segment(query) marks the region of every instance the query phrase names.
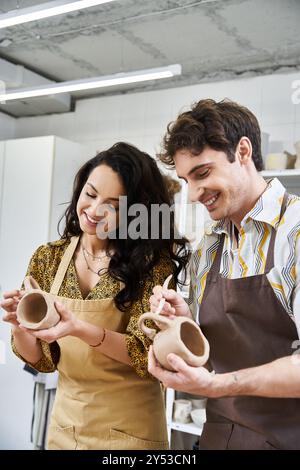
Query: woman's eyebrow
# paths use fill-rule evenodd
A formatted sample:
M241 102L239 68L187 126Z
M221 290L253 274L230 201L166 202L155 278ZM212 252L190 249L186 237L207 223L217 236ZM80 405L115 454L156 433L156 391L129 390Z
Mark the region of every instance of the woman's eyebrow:
M98 195L98 191L96 189L91 183L87 182L86 184L90 186L91 186L91 187Z
M118 198L114 197L108 197L104 200L116 201L119 202L119 198L117 197ZM91 183L87 182L88 185L91 186L91 187L98 195L98 191L96 189Z

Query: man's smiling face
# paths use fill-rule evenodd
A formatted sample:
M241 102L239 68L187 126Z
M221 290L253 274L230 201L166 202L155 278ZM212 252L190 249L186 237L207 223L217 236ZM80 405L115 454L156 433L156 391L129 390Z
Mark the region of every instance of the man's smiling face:
M174 156L175 167L178 177L183 179L188 183L190 199L193 202L200 202L206 207L210 215L213 220L219 220L224 218L235 219L240 219L240 215L244 214L244 207L247 202L247 173L240 161L237 154L234 162L230 162L224 152L216 150L206 146L199 155L194 155L189 149L182 149L177 151Z

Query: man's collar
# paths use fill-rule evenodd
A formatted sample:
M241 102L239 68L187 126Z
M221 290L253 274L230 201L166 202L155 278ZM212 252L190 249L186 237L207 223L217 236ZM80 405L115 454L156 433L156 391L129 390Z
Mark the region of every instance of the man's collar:
M267 188L258 200L253 208L246 214L241 223L242 228L250 219L262 222L267 223L276 229L278 225L285 188L276 177L268 182ZM228 235L230 234L230 221L227 219L222 219L211 224L211 233L221 234L224 233Z

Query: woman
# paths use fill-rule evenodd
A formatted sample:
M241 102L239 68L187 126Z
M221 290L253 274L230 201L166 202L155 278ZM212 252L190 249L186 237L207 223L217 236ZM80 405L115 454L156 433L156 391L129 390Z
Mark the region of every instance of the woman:
M174 225L172 212L170 220L170 238L162 237L162 224L159 224L159 237L146 239L138 236L139 229L146 224L150 235L155 228L151 216L151 204L170 204L168 193L154 159L127 143L118 143L84 164L76 176L72 200L65 214L66 225L61 240L39 247L31 259L27 274L33 276L43 290L59 296L56 307L62 319L55 327L41 331L26 330L17 323L15 310L23 292L18 291L6 293L1 305L7 312L3 319L13 324L13 351L23 360L42 372L59 371L59 381L48 436L48 449L164 449L168 447L165 420L163 399L159 383L147 374L147 353L150 342L137 327L138 318L148 307L153 286L161 284L171 272L175 283L178 275L187 262L184 240L174 240ZM135 216L128 217L120 208L127 197L128 214L133 214L132 205L138 203L146 207L147 220L137 225ZM177 254L173 249L177 243Z

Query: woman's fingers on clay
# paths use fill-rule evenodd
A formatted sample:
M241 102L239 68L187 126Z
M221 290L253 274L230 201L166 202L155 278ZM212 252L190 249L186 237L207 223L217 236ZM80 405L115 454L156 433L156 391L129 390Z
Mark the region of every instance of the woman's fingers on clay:
M13 312L16 310L18 303L18 301L13 298L7 298L9 299L5 299L0 302L0 307L4 309L5 311L9 312Z
M15 312L10 312L12 313L6 313L3 317L3 321L14 324L14 325L18 325L18 321L17 321Z
M20 295L20 291L18 290L15 290L11 291L7 291L3 293L3 298L6 299L15 297L19 297Z

